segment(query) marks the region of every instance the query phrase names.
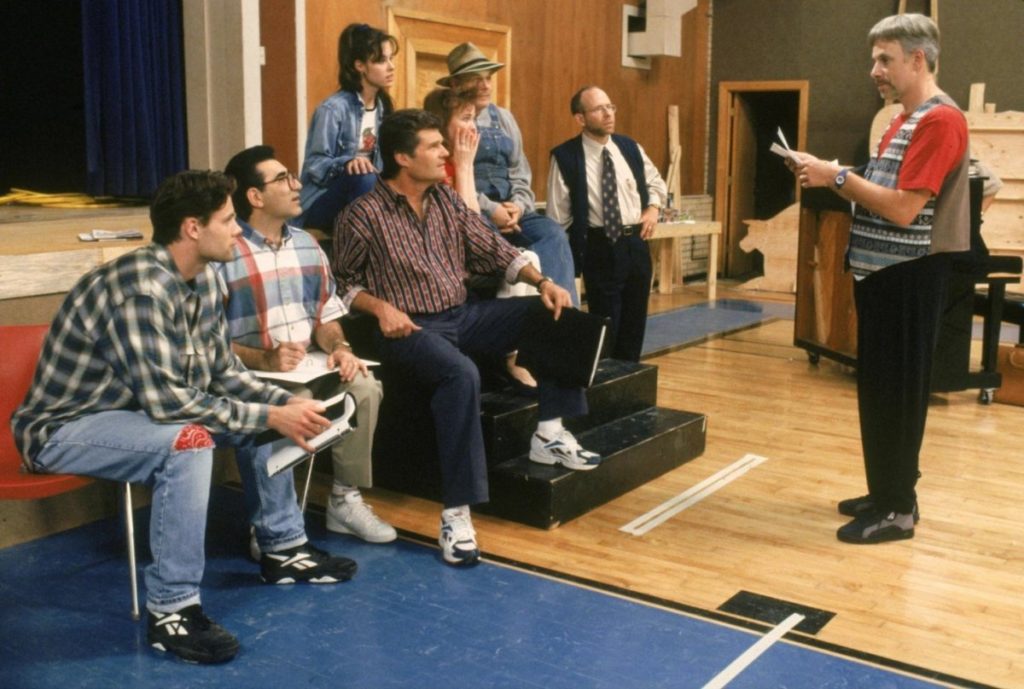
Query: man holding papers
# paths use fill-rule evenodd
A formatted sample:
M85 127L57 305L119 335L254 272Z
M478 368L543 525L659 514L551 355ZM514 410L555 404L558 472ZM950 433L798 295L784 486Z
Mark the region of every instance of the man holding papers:
M204 615L199 588L205 566L204 543L215 444L237 442L270 428L309 450L308 440L330 426L322 403L297 397L252 375L230 350L213 262L230 260L239 231L230 195L232 181L218 172L185 171L162 182L150 209L154 242L85 274L67 295L46 337L31 389L12 419L13 434L29 471L82 474L117 481L142 482L152 487L149 545L153 561L145 569L148 642L153 648L198 663L226 662L238 652L238 639ZM281 480L252 482L256 467L242 467L247 498L275 535L260 563L264 582L344 582L356 572L354 561L329 555L308 542L291 483Z
M343 300L353 308L376 316L378 325L376 340L383 364L429 390L441 468L444 507L439 541L445 563L456 565L474 564L480 558L468 506L488 501L487 471L480 418L480 375L469 354L502 357L516 348L520 331L529 314L541 310L544 317L556 319L572 306L569 293L536 270L513 246L492 230L444 183L446 152L438 118L421 110L403 110L386 117L378 133L384 168L375 188L343 210L335 226L334 265ZM531 442L531 460L585 470L597 467L601 457L584 449L562 424L562 417L580 415L587 411L583 388L559 385L547 377L538 376L539 426ZM523 280L540 291L540 303L536 297L467 301L466 273L494 273L501 270L509 284Z
M351 351L339 321L347 312L337 294L327 257L312 236L287 222L300 213L298 180L275 158L272 147L254 146L238 153L229 161L225 173L237 180L233 198L243 231L231 259L220 266L220 274L227 286L225 307L233 349L250 369L259 372L294 372L314 352L323 352L324 371L335 379L328 392L332 394L347 390L356 399L356 427L343 441L333 446L334 481L325 516L328 530L354 535L368 542L383 543L395 540L397 533L364 502L358 487L372 484L371 458L372 442L382 393L380 384ZM300 382L288 383L274 380L300 396L309 396L311 391ZM241 450L269 457L269 445Z
M880 94L903 105L882 137L877 153L860 173L800 152L796 161L787 162L803 187L827 187L854 204L847 263L854 277L854 294L858 321L857 382L860 422L868 495L839 501L838 512L854 519L836 532L842 542L865 544L912 538L919 516L916 491L920 451L927 417L932 361L955 255L970 249L969 148L967 121L952 99L938 87L936 79L940 35L934 21L920 14L902 14L882 19L868 32L873 65L870 74Z

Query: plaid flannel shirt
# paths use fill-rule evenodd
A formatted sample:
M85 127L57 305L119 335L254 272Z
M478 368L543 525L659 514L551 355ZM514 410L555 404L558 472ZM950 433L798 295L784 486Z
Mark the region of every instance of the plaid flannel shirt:
M136 410L144 412L157 423L198 423L213 432L254 433L266 428L269 405L284 404L292 395L255 377L230 350L215 270L209 265L187 284L164 246L153 244L127 254L88 273L73 287L54 319L44 343L30 392L11 420L15 440L28 465L60 425L83 416L109 410Z

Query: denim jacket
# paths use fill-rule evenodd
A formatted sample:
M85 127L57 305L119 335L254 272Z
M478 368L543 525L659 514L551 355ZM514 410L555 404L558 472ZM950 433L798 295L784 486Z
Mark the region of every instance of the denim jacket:
M303 186L299 197L303 208L307 210L324 191L331 180L344 172L344 166L356 156L361 140L359 132L365 110L360 96L356 92L341 90L326 98L315 110L309 129L300 179ZM376 100L376 123L379 128L384 115L383 100L378 96ZM374 149L372 164L380 171L383 164L378 147Z

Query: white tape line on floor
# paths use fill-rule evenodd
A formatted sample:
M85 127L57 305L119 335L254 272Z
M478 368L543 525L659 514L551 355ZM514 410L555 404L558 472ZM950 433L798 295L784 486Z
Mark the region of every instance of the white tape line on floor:
M637 536L642 535L694 504L728 484L754 467L764 462L768 458L752 454L748 454L715 474L621 527L620 530Z
M780 639L805 619L803 615L793 613L777 626L770 631L731 663L703 687L703 689L719 689L723 688Z

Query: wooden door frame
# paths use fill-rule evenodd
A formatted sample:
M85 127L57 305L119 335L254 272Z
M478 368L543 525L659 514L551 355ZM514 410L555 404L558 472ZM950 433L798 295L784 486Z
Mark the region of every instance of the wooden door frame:
M727 193L729 185L728 173L732 152L732 139L730 123L732 98L737 94L759 92L798 92L797 141L789 144L800 150L806 150L806 140L809 94L809 80L779 80L777 81L723 81L719 82L718 105L715 204L715 219L722 223L724 245L727 228ZM723 251L719 253L717 271L723 272L727 253ZM796 199L798 204L800 199L800 187L796 184Z

